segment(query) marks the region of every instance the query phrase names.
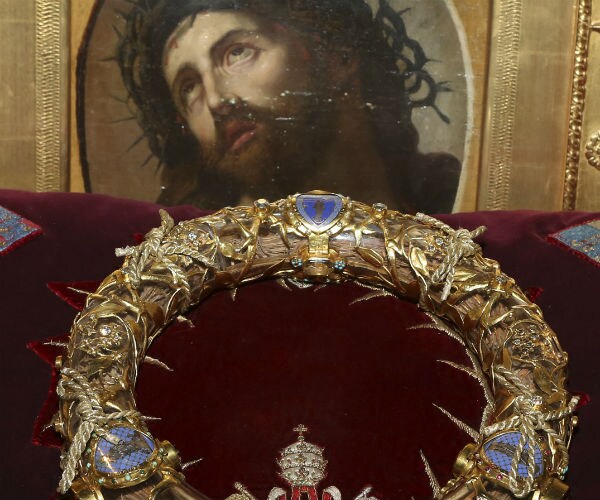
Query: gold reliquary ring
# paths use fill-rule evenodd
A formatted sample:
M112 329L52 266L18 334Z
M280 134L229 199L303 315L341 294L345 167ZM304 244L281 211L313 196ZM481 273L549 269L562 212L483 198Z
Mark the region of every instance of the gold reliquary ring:
M316 191L271 202L260 198L250 207L225 208L211 215L175 224L166 211L161 211L162 225L150 231L141 245L117 250L125 259L123 266L105 279L96 292L88 296L86 306L73 324L67 357L63 358L58 391L61 401L56 427L65 437L60 491L100 499L104 488L126 488L152 480L162 488L182 480L176 450L167 442L158 442L149 434L133 397L138 368L152 340L171 322L217 290L236 287L262 279L279 278L312 283L336 283L350 280L381 288L413 303L458 335L486 380L486 406L479 431L473 435L473 442L457 453L453 479L433 493L438 498L493 497L497 491L519 497L562 498L568 489L562 481L568 465L568 445L575 421L573 411L578 401L565 390L567 356L536 305L531 303L511 278L505 275L495 261L483 257L479 245L473 241L483 230L454 229L424 214L406 215L379 204L367 205L333 193Z

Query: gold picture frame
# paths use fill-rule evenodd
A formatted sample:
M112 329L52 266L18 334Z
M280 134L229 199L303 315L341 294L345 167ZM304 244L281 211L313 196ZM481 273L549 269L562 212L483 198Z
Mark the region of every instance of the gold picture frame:
M67 85L70 69L64 48L68 40L67 21L67 2L62 0L51 2L36 2L36 37L35 60L35 114L36 118L35 131L35 165L36 163L35 187L37 191L62 190L66 189L68 157L67 143L62 139L67 133L69 124L68 117L68 89Z
M474 38L478 44L469 47L473 65L484 72L482 80L474 81L471 150L463 165L468 174L463 181L463 198L454 209L461 211L495 209L600 210L600 172L597 166L600 120L598 113L600 102L590 89L599 87L600 65L594 63L600 55L600 37L595 32L599 29L591 14L600 0L549 0L542 4L520 0L495 0L489 2L487 14L482 17L481 2L471 0L451 2L464 27L467 41ZM40 152L36 157L36 189L46 190L68 185L71 191L83 191L75 115L77 97L75 79L76 58L94 4L93 0L83 0L69 4L69 23L64 23L65 9L46 9L44 15L55 19L37 19L36 29L43 31L48 24L69 30L70 43L66 45L64 36L54 37L51 42L70 62L68 72L62 72L61 83L68 76L70 97L67 105L45 104L40 97L36 109L37 122L52 125L38 128L55 137L64 137L65 121L48 118L68 111L69 147L54 148L51 154L42 154L44 144L53 142L41 133L38 145ZM50 90L39 83L36 92L39 97ZM54 0L35 0L39 6L57 4ZM42 58L38 56L35 69L39 71ZM55 166L68 164L68 168L59 169ZM43 179L52 179L44 185Z
M478 209L600 210L600 197L589 194L600 186L600 176L592 178L582 156L582 130L583 110L594 86L587 82L590 27L593 3L600 3L587 0L568 2L552 0L543 4L518 0L494 1L493 26L485 126L481 162Z

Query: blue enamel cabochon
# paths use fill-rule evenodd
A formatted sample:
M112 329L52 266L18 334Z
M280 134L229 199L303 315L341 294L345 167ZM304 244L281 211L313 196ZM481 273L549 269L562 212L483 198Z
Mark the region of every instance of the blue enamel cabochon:
M135 429L125 426L118 426L110 429L107 434L101 437L98 441L94 457L96 470L101 473L122 473L133 469L145 463L152 454L155 448L155 443L149 436Z
M497 436L491 439L484 444L484 452L488 459L500 469L504 472L508 474L511 468L514 453L521 437L521 432L509 432ZM544 464L541 450L537 443L534 443L535 478L539 476L543 473ZM527 476L527 454L529 450L530 443L526 443L523 454L518 464L517 471L517 476L522 478Z
M343 207L343 202L340 196L331 194L304 194L296 196L296 208L309 227L314 230L323 230L329 227L336 219L340 213Z

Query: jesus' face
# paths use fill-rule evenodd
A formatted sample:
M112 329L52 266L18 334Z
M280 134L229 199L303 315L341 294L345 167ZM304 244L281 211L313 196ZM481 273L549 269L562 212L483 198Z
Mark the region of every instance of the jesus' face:
M214 11L200 13L183 21L169 38L164 50L163 71L179 113L199 143L204 162L207 166L246 184L255 185L271 182L298 163L298 158L309 158L326 134L323 123L333 100L322 71L323 63L316 60L303 37L292 29L246 12L236 11Z

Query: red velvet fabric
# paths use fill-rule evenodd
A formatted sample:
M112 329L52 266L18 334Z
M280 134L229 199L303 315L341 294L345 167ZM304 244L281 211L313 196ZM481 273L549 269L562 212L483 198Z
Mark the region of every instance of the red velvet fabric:
M75 281L71 282L51 282L47 283L48 289L55 293L60 298L77 310L81 311L85 305L85 302L87 294L95 291L100 285L101 281Z
M141 369L137 400L143 413L164 418L150 425L155 437L172 440L186 461L203 456L204 460L186 473L193 485L216 499L231 493L234 480L243 482L261 499L277 484L277 452L296 438L291 429L300 422L312 429L306 439L325 447L329 475L321 486L337 485L347 499L369 483L380 498L427 498L430 493L418 451L422 448L439 480L446 481L456 453L469 439L431 404L438 404L477 428L483 399L476 382L437 359L467 362L466 356L453 340L431 330L406 329L428 319L410 303L385 297L349 305L368 290L350 284L289 292L272 281L241 288L234 303L229 292L218 292L189 315L196 326L174 325L157 340L150 353L174 369L173 373L148 363ZM31 428L47 394L49 368L23 347L27 341L66 333L76 311L47 290L46 282L98 281L121 264L112 249L133 243L134 233L143 233L159 223L156 205L95 195L41 194L0 191L0 203L43 227L45 234L0 259L0 270L4 284L3 378L2 397L10 411L1 414L5 445L3 469L5 498L41 498L50 496L59 478L57 449L31 447ZM450 225L471 228L484 223L490 229L480 238L487 256L500 260L504 271L516 278L523 288L538 287L545 291L537 300L571 358L571 388L591 394L592 404L580 410L581 428L573 441L570 481L574 498L596 498L593 468L599 439L594 424L600 421L595 397L600 391L597 360L600 343L593 328L599 273L596 267L545 241L546 235L594 216L577 213L496 212L441 216ZM177 220L201 215L191 206L168 209ZM55 282L52 289L77 306L77 297ZM37 344L36 348L52 362L55 347Z

